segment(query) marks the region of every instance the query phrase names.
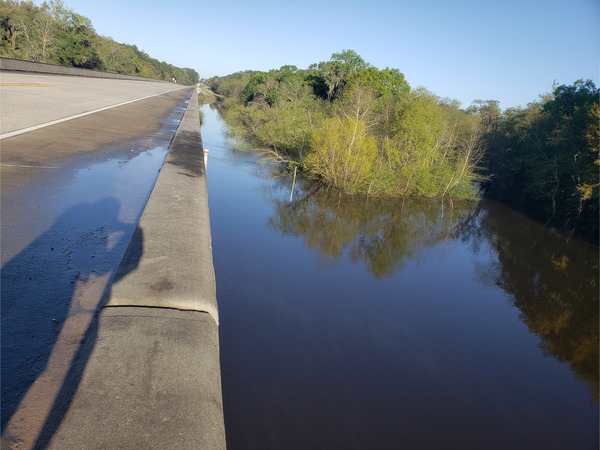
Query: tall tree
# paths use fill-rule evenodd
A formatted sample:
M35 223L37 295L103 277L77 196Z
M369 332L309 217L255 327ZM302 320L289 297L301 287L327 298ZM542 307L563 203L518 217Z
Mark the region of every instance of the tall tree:
M2 43L1 46L3 55L13 57L19 57L18 48L18 39L22 32L19 25L21 13L29 15L26 11L32 11L36 8L32 2L22 3L12 0L0 0L0 23Z
M387 95L398 98L404 93L408 92L410 88L403 75L398 69L387 69L380 70L374 67L370 67L350 74L346 84L346 88L350 88L356 84L368 87L373 90L378 97L382 97Z
M314 87L316 94L325 96L329 99L338 98L342 88L351 74L367 69L370 65L363 60L354 50L345 50L339 53L333 53L329 61L311 65L309 69L313 76L311 82Z
M364 70L370 67L370 64L368 63L360 56L353 50L348 49L343 51L339 53L333 53L330 59L331 62L338 63L340 64L343 72L349 76L354 73Z
M367 133L364 121L356 117L347 117L326 119L322 127L314 132L311 145L312 151L306 159L306 164L311 172L326 179L335 186L348 192L361 192L370 180L371 169L377 154L377 145L375 139Z
M501 110L499 106L499 102L495 100L474 100L466 111L477 116L480 118L485 127L486 132L491 133L495 128L501 113Z

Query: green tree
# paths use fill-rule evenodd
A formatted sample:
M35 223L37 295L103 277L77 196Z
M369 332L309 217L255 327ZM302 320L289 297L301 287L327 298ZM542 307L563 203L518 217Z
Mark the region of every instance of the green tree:
M89 19L76 13L72 10L66 7L62 1L52 1L49 3L50 13L58 28L57 37L56 35L58 49L56 57L58 64L91 69L101 69L103 66L102 61L96 52L97 35Z
M598 104L598 91L591 81L579 81L570 85L555 86L552 95L523 109L512 109L504 112L499 121L497 131L487 134L488 156L488 172L492 177L485 187L489 196L526 210L531 214L548 223L598 241L598 141L590 131L598 128L596 109Z
M107 71L115 73L127 74L131 74L135 72L135 67L131 57L127 50L127 48L111 39L104 38L99 41L98 54L103 61L103 65Z
M387 95L398 98L404 93L408 92L410 88L403 75L399 70L386 68L382 71L374 67L370 67L350 74L346 84L346 88L350 88L357 84L363 86L368 87L374 91L379 98Z
M2 55L13 57L17 57L17 39L20 33L20 32L15 19L15 12L19 10L21 7L17 1L9 0L0 0L0 19L1 45ZM29 4L33 7L32 3Z
M384 142L384 148L387 169L385 179L391 178L390 182L394 184L394 191L399 194L416 194L432 196L436 191L433 175L439 154L438 145L441 141L445 128L441 109L437 107L434 97L424 90L418 90L408 94L402 98L394 118L394 136Z
M378 195L410 195L468 197L476 197L477 165L482 149L481 122L476 116L458 110L457 104L443 102L423 89L412 91L398 69L374 69L351 50L333 54L330 61L313 65L305 72L291 65L267 72L253 72L243 79L234 75L211 80L214 89L222 90L222 86L239 80L239 89L221 103L227 121L238 133L255 138L255 143L276 153L285 161L297 161L313 175L343 190Z
M307 166L312 173L329 181L333 185L348 192L361 192L370 181L371 169L377 154L377 147L376 140L367 134L364 121L356 118L345 117L340 119L336 118L326 119L322 127L314 132L311 143L312 151L305 160Z
M498 100L474 100L471 105L467 110L468 113L473 114L479 117L485 127L486 132L490 133L496 129L497 123L501 113Z
M343 51L339 53L333 53L329 61L341 64L342 69L345 74L349 75L364 70L371 66L360 56L353 50L348 49Z
M310 77L310 82L314 89L317 95L331 99L339 97L342 88L350 75L370 67L354 50L345 50L339 53L333 53L331 57L330 61L314 64L309 67Z
M31 8L23 8L15 14L14 20L17 26L20 31L24 53L29 59L39 62L51 62L54 51L56 47L56 25L49 13L49 6L45 3L39 8L35 7Z

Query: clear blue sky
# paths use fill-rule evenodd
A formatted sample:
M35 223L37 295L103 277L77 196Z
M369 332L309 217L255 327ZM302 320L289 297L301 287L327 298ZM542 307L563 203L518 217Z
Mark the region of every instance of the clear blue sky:
M168 2L153 0L65 0L66 5L91 20L97 32L122 43L134 44L154 58L182 67L194 68L203 78L246 70L268 70L289 64L305 70L311 63L329 60L332 53L353 49L368 62L381 69L387 67L400 69L412 87L424 86L438 96L458 99L465 108L475 99L498 99L502 109L526 104L552 90L553 82L571 84L578 79L592 79L597 87L600 68L600 0L386 0L185 0Z

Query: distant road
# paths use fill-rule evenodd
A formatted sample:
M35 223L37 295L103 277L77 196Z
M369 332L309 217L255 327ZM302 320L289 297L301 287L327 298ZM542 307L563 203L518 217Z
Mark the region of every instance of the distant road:
M192 88L161 82L121 80L2 72L0 78L0 163L2 283L1 290L1 382L3 447L8 442L34 442L53 404L73 357L97 307L103 292L119 264L152 188L161 165L191 96Z

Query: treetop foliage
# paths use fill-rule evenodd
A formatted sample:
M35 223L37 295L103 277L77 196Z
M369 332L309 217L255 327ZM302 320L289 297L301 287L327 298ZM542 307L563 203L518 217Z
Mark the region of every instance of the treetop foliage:
M98 35L89 19L76 13L65 5L62 0L45 1L40 7L29 1L0 0L0 29L1 35L0 56L110 72L168 81L175 78L179 84L192 85L199 81L199 75L195 70L187 68L179 68L152 58L134 45L120 44L110 38Z
M398 98L404 93L408 92L410 88L403 75L398 69L391 69L387 68L380 70L374 67L370 67L350 74L346 82L346 86L350 88L357 84L364 86L369 86L375 93L379 97L389 95Z

